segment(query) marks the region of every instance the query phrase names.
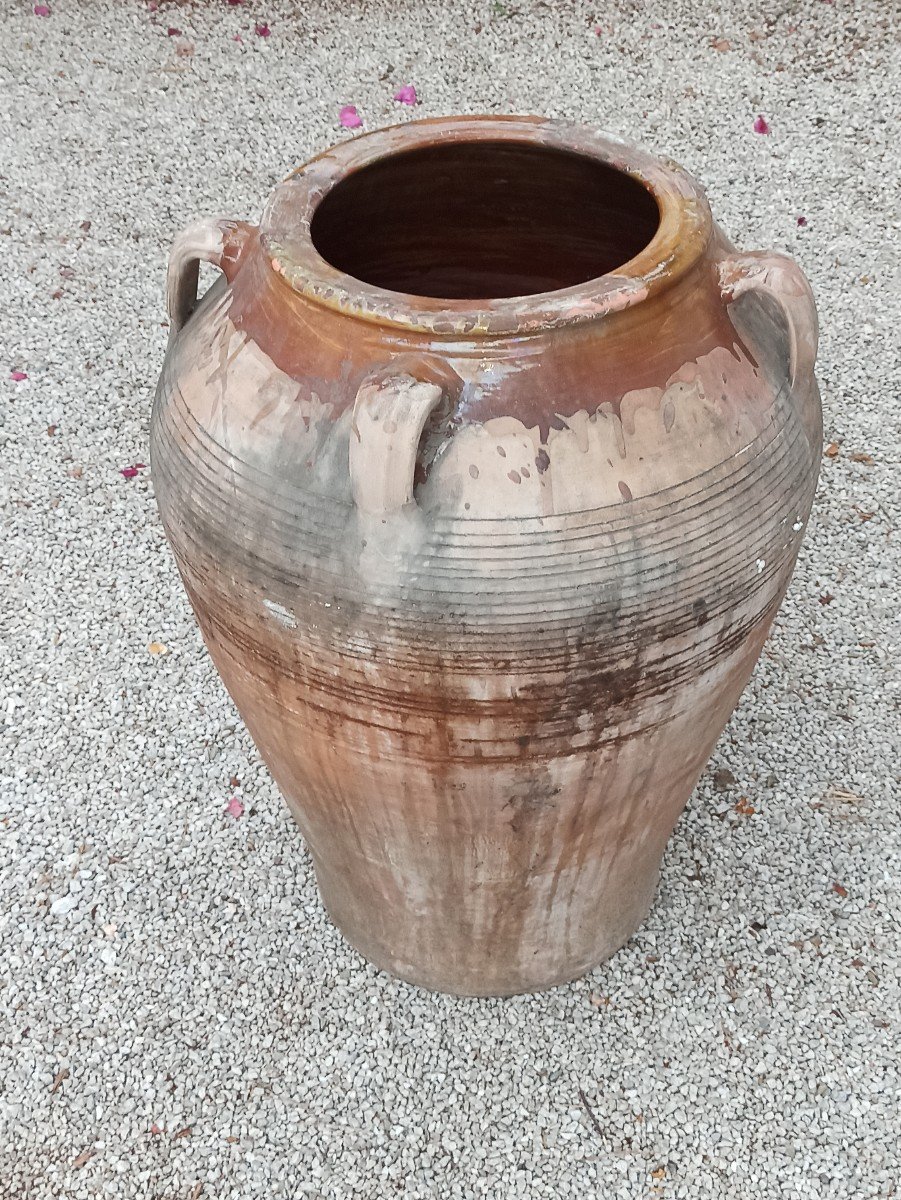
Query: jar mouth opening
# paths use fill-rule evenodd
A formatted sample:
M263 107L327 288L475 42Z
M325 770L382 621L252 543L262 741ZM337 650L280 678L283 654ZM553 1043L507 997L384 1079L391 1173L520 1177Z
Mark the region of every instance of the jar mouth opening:
M535 118L471 117L412 122L371 133L341 144L303 165L275 190L262 220L262 242L274 268L293 289L319 304L366 321L441 335L515 335L586 321L630 306L672 283L701 255L711 233L710 213L700 187L682 169L609 136L578 125Z

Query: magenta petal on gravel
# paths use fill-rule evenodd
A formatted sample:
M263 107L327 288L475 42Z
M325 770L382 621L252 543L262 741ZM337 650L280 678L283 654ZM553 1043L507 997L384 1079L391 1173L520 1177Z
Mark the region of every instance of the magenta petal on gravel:
M799 227L803 227L807 225L807 218L800 214L797 218L797 224Z
M129 479L133 478L138 475L139 471L145 469L145 464L139 462L120 470L120 473L124 478Z
M339 122L342 127L347 128L358 128L362 126L362 120L355 105L345 105L340 109L339 116Z
M271 33L270 27L265 23L257 23L255 26L255 31L258 37L268 38Z
M26 381L29 378L26 372L18 370L14 370L10 372L10 379L16 382Z
M418 100L416 90L413 85L403 85L394 95L394 100L403 104L412 106L417 104Z
M758 134L769 134L770 128L766 120L762 115L758 115L753 126L754 132Z
M236 819L240 818L244 812L244 807L242 803L238 798L233 796L228 803L225 811L231 816Z
M33 10L35 15L41 17L48 17L52 14L49 6L42 4L35 4Z
M243 40L242 36L237 32L233 37L233 41L240 44L243 44Z
M173 27L168 27L167 32L167 36L172 37L182 36L182 32L180 29Z

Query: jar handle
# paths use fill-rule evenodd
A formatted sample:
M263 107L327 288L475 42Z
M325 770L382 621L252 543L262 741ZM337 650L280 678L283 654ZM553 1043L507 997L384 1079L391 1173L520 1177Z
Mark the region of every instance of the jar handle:
M170 340L182 329L196 306L200 260L206 261L220 269L230 284L236 274L246 249L258 229L247 222L210 218L195 222L176 235L170 254L167 272L167 303L170 325Z
M812 290L802 270L792 258L782 253L758 251L730 257L719 264L720 289L727 303L751 292L758 292L774 300L784 315L788 331L790 352L789 375L792 390L800 382L812 379L818 344L818 319Z
M358 390L353 410L349 447L349 467L354 503L360 511L375 515L395 512L413 504L414 475L420 439L428 418L443 398L443 389L436 384L420 381L406 373L385 376L367 381Z

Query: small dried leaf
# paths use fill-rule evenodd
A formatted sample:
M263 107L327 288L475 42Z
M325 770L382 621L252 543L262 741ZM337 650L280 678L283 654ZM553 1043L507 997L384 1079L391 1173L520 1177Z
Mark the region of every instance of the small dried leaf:
M182 42L176 48L176 55L180 57L189 57L194 55L195 51L193 43L187 42Z
M848 893L847 889L838 882L834 882L832 885L832 891L836 894L843 898L847 897Z
M88 1148L83 1151L73 1160L72 1165L73 1169L78 1169L84 1166L97 1152L92 1148Z
M819 603L824 606L830 605L834 599L834 595L830 593L826 592L819 596Z
M854 452L850 457L852 462L865 464L866 465L874 465L874 460L872 456L864 452Z
M152 641L147 648L152 655L164 655L168 653L168 647L164 644L158 641Z
M824 455L832 460L838 456L840 448L840 444L836 442L832 442L825 448Z
M751 805L747 797L741 796L734 806L736 812L743 816L748 816L753 815L756 811L753 805Z
M192 1131L192 1127L186 1126L173 1134L173 1140L182 1138L190 1136Z
M50 1091L51 1095L55 1094L65 1080L70 1077L70 1071L66 1068L62 1068L56 1075L51 1086Z
M715 38L711 43L711 47L716 50L724 53L730 51L732 48L731 44L728 39L723 38Z

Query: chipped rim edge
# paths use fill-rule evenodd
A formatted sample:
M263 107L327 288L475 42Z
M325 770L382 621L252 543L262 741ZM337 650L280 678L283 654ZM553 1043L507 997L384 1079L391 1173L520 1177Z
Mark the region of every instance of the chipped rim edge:
M322 306L366 322L440 336L490 337L520 335L587 322L628 308L669 287L700 259L712 235L713 223L704 191L688 172L670 159L660 159L629 142L578 123L535 117L485 115L426 119L383 128L340 143L295 169L273 192L261 220L261 243L272 267L295 291ZM631 176L652 194L660 212L660 223L654 237L637 255L613 272L565 289L490 300L446 300L393 291L367 284L335 268L317 252L309 233L314 210L329 191L349 175L377 161L415 149L451 142L510 141L560 149L592 157Z

